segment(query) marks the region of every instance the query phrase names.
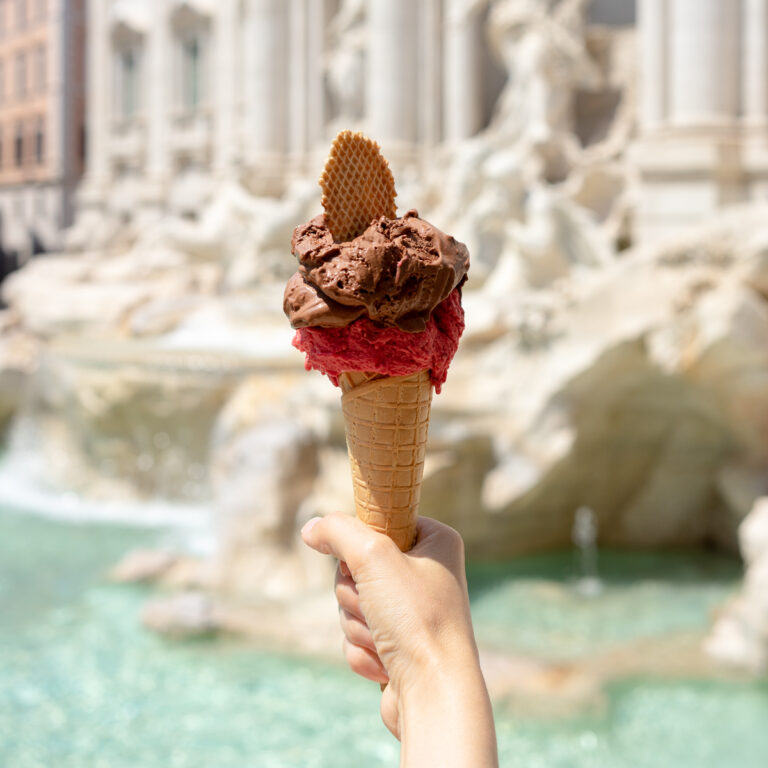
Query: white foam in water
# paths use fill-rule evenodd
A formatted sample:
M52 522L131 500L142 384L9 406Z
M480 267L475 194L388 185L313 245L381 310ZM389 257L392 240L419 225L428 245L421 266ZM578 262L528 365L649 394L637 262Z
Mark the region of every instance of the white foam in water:
M106 522L155 527L165 527L169 526L198 529L207 526L209 510L206 506L154 500L144 502L88 499L72 492L63 492L35 487L27 483L12 468L13 462L2 462L0 466L0 505L20 511L31 513L58 520L76 522Z
M212 546L210 506L204 502L187 503L156 499L144 501L129 499L124 500L92 499L77 493L52 487L45 482L47 474L42 451L35 449L34 426L21 415L14 426L7 452L0 461L0 506L18 511L51 519L78 523L93 522L176 529L182 535L187 547L200 551L209 550Z

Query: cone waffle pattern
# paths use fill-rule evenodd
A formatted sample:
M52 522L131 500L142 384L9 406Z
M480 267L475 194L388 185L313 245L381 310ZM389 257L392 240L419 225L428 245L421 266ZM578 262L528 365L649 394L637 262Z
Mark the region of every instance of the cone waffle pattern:
M409 376L377 378L349 389L342 395L342 406L346 425L347 443L352 472L357 516L368 525L392 538L402 551L408 550L414 545L433 390L427 370Z
M349 241L362 234L372 221L381 217L396 218L395 200L396 194L393 176L385 159L380 152L379 145L362 134L346 130L338 134L332 145L326 165L319 182L323 192L322 202L329 228L336 242Z

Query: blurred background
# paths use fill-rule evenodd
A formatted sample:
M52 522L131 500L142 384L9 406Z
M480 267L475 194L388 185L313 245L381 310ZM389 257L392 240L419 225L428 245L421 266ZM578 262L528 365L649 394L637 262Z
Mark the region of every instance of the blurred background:
M378 687L357 679L341 665L331 563L301 546L297 531L310 516L354 508L338 393L320 374L305 372L282 310L283 285L295 268L289 245L293 228L321 211L318 178L331 140L340 128L361 129L379 141L395 175L400 213L410 208L469 245L473 266L463 295L468 327L443 392L434 402L421 512L457 527L466 540L472 605L483 664L496 712L502 763L535 766L751 768L768 765L768 118L768 0L0 0L0 764L9 768L395 766L399 749L378 719Z

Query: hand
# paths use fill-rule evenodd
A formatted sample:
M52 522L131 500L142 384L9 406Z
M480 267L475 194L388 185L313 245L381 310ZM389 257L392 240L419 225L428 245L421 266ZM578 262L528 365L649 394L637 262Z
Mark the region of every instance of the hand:
M429 518L420 518L416 546L404 555L390 539L346 515L331 515L309 521L301 533L308 546L339 559L336 586L346 659L353 671L373 681L388 683L381 700L381 717L392 733L403 741L403 765L426 766L474 765L479 767L497 765L491 707L480 669L470 614L464 567L463 541L453 529Z

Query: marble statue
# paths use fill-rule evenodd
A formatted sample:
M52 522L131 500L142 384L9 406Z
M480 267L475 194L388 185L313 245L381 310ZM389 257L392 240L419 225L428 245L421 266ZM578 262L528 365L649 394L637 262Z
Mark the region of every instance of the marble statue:
M727 663L761 672L768 670L768 497L761 497L739 527L739 535L741 551L746 567L746 574L742 590L728 605L719 617L705 646L711 655Z
M585 210L574 204L565 193L542 184L530 188L525 198L521 220L511 219L503 221L497 216L487 220L496 224L495 231L500 238L500 255L481 288L466 295L468 334L472 336L492 336L512 330L529 346L535 346L547 339L549 319L562 299L555 290L560 283L585 272L600 272L614 260L606 235Z
M528 151L521 144L503 147L496 137L482 136L465 144L455 153L445 179L442 205L435 213L436 221L451 222L455 236L467 243L473 256L472 288L486 284L492 292L499 283L499 274L515 274L520 287L544 289L557 279L569 275L574 267L602 268L611 262L612 256L609 240L588 211L573 201L567 188L559 189L540 180L539 173L543 161L537 153ZM505 277L502 292L512 289ZM510 261L521 262L514 270Z
M521 256L528 285L535 288L543 288L560 278L570 275L574 268L583 267L597 269L605 268L613 259L608 244L584 210L570 202L562 193L540 184L531 189L526 200L524 223L510 222L511 245Z
M490 129L540 152L547 160L542 169L546 178L560 181L567 173L579 146L573 134L572 96L575 86L595 87L600 81L600 74L586 47L583 32L583 16L586 0L525 0L506 0L493 4L489 18L489 36L493 47L508 73L507 83L498 100Z
M455 237L466 243L473 256L472 285L476 287L482 284L493 269L504 247L510 221L520 219L523 215L524 188L523 159L516 147L496 150L492 141L479 137L459 146L455 151L445 172L438 174L434 182L436 188L440 190L440 204L432 215L437 223L444 222L447 229L449 222Z
M511 280L522 288L544 289L557 279L566 276L576 266L601 267L610 262L610 240L601 233L585 203L603 208L602 187L591 179L602 180L601 167L613 158L601 145L583 150L574 132L573 93L577 87L598 87L603 76L587 50L584 33L585 0L501 0L490 5L487 30L491 43L507 72L507 84L497 100L494 116L488 127L477 136L455 147L446 165L436 170L433 186L440 201L433 215L438 222L450 222L456 236L466 242L473 255L472 288L481 288L492 272L496 281L502 273L506 291ZM480 0L471 0L452 9L468 12L487 5ZM614 213L606 230L614 238L619 229ZM554 182L569 182L560 190ZM616 134L609 133L612 145Z
M133 249L138 252L161 246L182 252L197 260L224 261L224 288L237 289L285 277L293 270L293 264L285 257L295 223L306 219L310 202L316 205L316 185L306 180L297 180L289 188L285 196L280 198L254 196L238 183L226 182L221 185L195 222L181 217L166 217L139 239Z

